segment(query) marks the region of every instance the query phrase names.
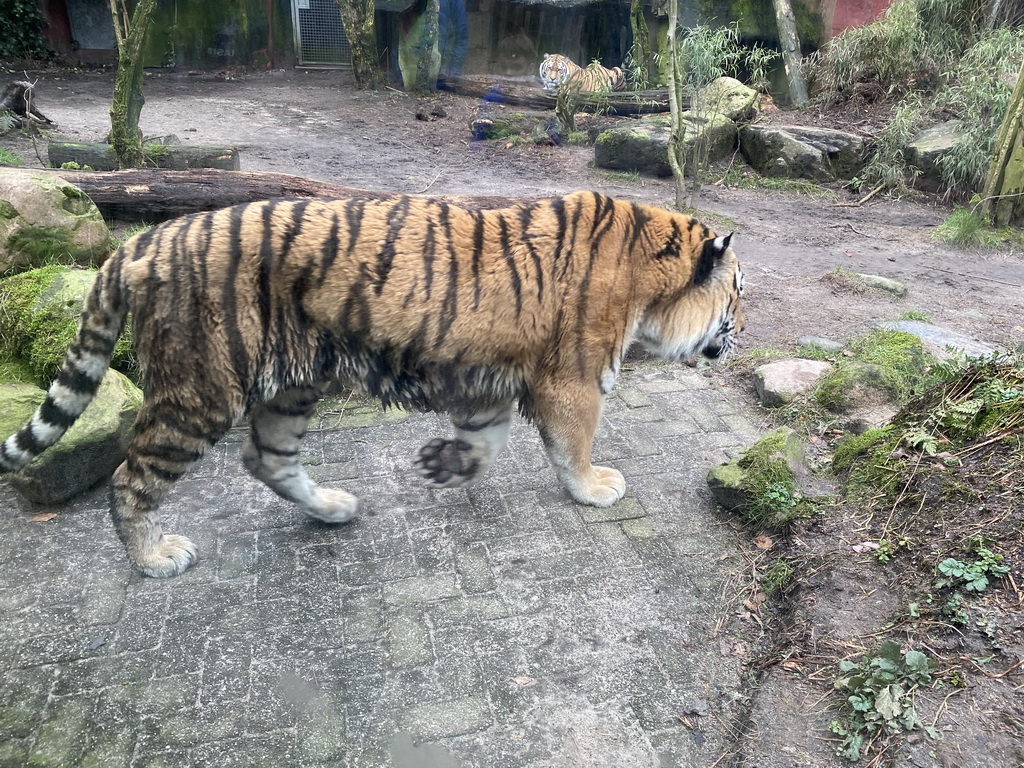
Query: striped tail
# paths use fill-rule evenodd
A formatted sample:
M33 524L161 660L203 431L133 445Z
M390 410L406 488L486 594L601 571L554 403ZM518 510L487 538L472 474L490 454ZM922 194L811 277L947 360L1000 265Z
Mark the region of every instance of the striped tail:
M85 410L94 397L107 370L127 312L127 305L123 301L116 253L100 272L86 300L77 337L69 349L56 379L51 385L44 401L27 424L0 445L0 474L16 471L28 464L32 459L57 442Z

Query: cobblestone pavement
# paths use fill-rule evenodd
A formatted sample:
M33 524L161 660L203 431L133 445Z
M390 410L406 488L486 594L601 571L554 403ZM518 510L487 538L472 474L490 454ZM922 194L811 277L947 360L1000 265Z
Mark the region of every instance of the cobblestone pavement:
M706 471L758 436L737 395L691 368L641 361L624 374L606 407L594 459L619 468L627 478L627 497L609 510L574 505L554 479L533 426L517 422L508 448L482 483L468 490L428 491L410 469L418 445L447 431L443 419L360 406L324 412L305 444L310 473L329 486L350 489L364 501L362 515L353 523L332 527L312 521L244 473L238 455L243 432L237 429L178 483L162 510L166 530L188 535L200 546L200 563L177 580L146 579L130 569L107 518L105 486L58 510L33 507L0 483L0 766L342 766L412 768L709 766L724 752L741 685L739 660L729 652L730 618L745 565L734 531L714 509L705 484Z

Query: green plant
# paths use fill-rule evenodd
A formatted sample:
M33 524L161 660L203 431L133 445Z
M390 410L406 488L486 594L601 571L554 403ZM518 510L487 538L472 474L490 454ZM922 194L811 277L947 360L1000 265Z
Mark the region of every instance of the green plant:
M7 133L16 128L20 125L20 120L11 112L4 109L0 109L0 135Z
M929 315L921 311L915 310L907 310L900 315L897 319L902 320L916 321L930 323L931 319Z
M718 105L704 103L703 89L719 77L738 74L746 64L760 80L766 80L767 67L777 54L760 48L749 49L740 44L737 24L722 26L700 25L685 27L678 24L677 11L670 8L670 29L666 52L655 57L660 67L669 75L670 107L672 129L669 140L669 159L676 185L676 207L682 209L694 207L708 172L711 137L708 131L700 131L700 126ZM690 103L689 112L684 112L682 105L688 96Z
M877 558L880 562L888 562L897 554L903 550L909 550L912 545L908 539L904 538L893 540L883 538L879 540L879 547L875 554Z
M789 584L795 571L791 563L784 558L779 557L770 564L761 574L761 587L766 595L773 596L784 591Z
M737 463L740 469L744 471L743 487L746 501L739 511L745 522L760 529L785 531L793 519L806 515L809 511L809 504L801 499L796 489L793 474L786 457L791 451L790 440L793 433L789 430L781 428L770 433L746 450Z
M880 185L885 189L905 195L910 194L921 169L908 165L905 155L905 148L925 122L925 111L921 96L917 94L908 94L905 99L893 106L889 120L872 146L873 153L861 172L861 185L869 187Z
M21 159L14 153L4 148L0 148L0 165L13 166L21 165L22 163Z
M38 3L33 0L6 0L0 7L0 29L4 30L0 38L0 60L11 61L28 58L50 59L53 55L43 38L44 21L40 12Z
M997 246L1011 235L1002 235L991 227L989 223L978 212L977 206L973 205L969 207L958 207L936 228L935 237L941 241L953 245L991 247Z
M937 738L937 733L931 727L924 727L916 711L915 694L920 687L930 685L938 665L923 653L915 650L903 651L899 643L886 639L875 654L856 662L845 660L839 662L840 677L834 683L835 690L845 696L843 720L833 720L830 729L844 740L836 753L854 762L860 758L866 742L870 743L877 737L924 728L930 737Z
M576 133L575 116L582 104L587 103L588 111L595 115L605 114L611 110L610 98L611 88L606 82L599 90L589 91L584 91L581 87L584 78L577 78L568 80L560 85L556 94L555 115L563 134ZM600 67L600 62L594 61L588 67Z
M950 556L938 564L937 571L941 576L936 583L936 587L961 587L970 592L981 592L986 590L989 585L990 578L1000 578L1009 572L1009 567L1002 564L1003 556L993 552L977 541L974 548L975 559L965 563Z

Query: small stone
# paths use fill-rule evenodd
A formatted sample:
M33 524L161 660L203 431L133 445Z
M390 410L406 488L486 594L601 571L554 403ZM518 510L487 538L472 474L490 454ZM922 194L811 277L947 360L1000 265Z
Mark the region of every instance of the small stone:
M842 343L816 336L803 336L797 339L798 346L802 349L810 349L822 352L828 354L835 354L841 352L844 347Z
M899 298L905 297L909 292L906 285L896 280L876 275L864 274L857 274L867 288L885 292Z
M829 362L809 360L801 358L788 358L759 366L754 372L754 385L759 399L764 406L777 407L791 402L798 396L811 390L822 376L833 368Z

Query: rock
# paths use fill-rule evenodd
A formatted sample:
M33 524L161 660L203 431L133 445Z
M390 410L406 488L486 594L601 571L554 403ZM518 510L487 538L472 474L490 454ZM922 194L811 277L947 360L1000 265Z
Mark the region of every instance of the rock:
M812 336L803 336L797 339L797 345L802 349L809 349L818 351L827 354L836 354L842 351L844 347L842 343L820 337Z
M933 192L939 191L945 184L938 163L938 159L951 150L964 134L963 123L959 120L951 120L923 130L914 136L905 149L905 157L907 165L918 169L920 173L916 180L915 186L926 191Z
M787 358L762 365L754 370L754 385L759 399L764 406L777 407L791 402L797 397L813 389L819 379L833 368L830 363L799 358Z
M476 114L470 123L470 129L474 140L498 139L524 135L531 135L541 132L548 134L552 123L557 124L550 112L518 109L497 103L483 102L479 107Z
M759 98L757 91L748 87L738 80L730 77L720 77L708 85L700 91L695 103L701 104L703 108L723 115L735 122L749 121L758 115Z
M630 126L610 129L600 134L595 141L595 166L606 169L628 172L636 172L653 177L667 177L673 175L668 160L668 142L671 131L670 119L663 114L634 121ZM735 145L737 128L734 122L724 115L712 113L701 116L687 111L682 117L686 126L685 143L689 152L698 142L705 140L709 142L708 161L712 162L730 155Z
M953 330L945 328L921 321L909 320L879 322L877 328L902 331L912 334L920 339L925 350L939 360L946 360L961 353L970 356L985 356L993 354L996 350L994 347Z
M881 403L880 404L856 409L847 414L843 421L843 428L854 434L862 434L868 430L882 427L890 423L899 410L893 403Z
M708 473L707 480L711 493L716 502L729 511L736 511L742 508L747 501L747 493L744 487L743 482L746 476L746 471L739 467L738 460L734 460L714 467Z
M831 494L831 488L817 479L808 469L802 439L791 429L784 427L773 431L748 448L737 459L710 469L707 478L709 488L716 501L727 510L740 514L746 522L760 528L783 530L794 516L800 514L796 504L802 499L820 498ZM790 491L789 504L784 502L785 493L780 491L788 487ZM773 502L772 493L778 497Z
M849 413L863 408L877 406L891 402L884 370L880 365L849 360L845 361L827 376L823 377L817 395L827 392L823 404L832 411L838 413Z
M864 165L865 143L862 137L836 130L798 126L785 127L750 125L740 129L739 138L742 153L752 167L764 176L786 178L805 178L820 182L853 178Z
M95 279L96 271L54 266L49 266L15 275L0 281L0 305L4 310L0 315L0 341L4 342L6 356L16 357L25 361L37 379L47 382L55 375L75 335L84 299ZM126 333L115 349L114 364L122 368L128 361L130 354L130 337Z
M125 441L142 401L142 392L122 374L109 369L96 396L82 415L57 444L48 449L22 470L9 476L10 484L29 501L47 505L59 504L91 487L111 474L124 458ZM5 414L0 424L4 436L20 428L45 396L43 391L30 385L16 384L0 384L0 413Z
M876 275L855 273L867 288L885 292L899 298L905 297L908 293L908 289L906 285L896 280Z
M55 259L87 265L94 264L109 252L109 232L96 206L75 186L54 175L30 170L5 168L0 175L0 273L51 263Z

